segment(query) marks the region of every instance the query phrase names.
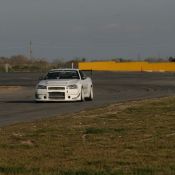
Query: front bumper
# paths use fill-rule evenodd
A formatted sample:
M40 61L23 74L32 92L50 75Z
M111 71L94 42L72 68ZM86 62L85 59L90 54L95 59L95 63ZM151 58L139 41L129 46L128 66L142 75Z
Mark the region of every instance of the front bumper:
M35 96L35 101L41 101L45 102L50 101L80 101L81 99L81 89L77 88L79 89L68 89L64 86L59 87L57 86L47 86L47 89L36 89Z

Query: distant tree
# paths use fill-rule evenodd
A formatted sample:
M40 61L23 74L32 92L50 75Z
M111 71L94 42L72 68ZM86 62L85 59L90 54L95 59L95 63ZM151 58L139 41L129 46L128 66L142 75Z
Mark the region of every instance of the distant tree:
M52 66L53 64L54 68L63 68L65 63L64 58L57 58L52 61Z
M75 61L82 62L86 62L87 58L83 57L76 57L72 59Z
M148 57L144 59L144 61L149 62L156 62L156 58L154 57Z
M120 62L124 62L125 60L123 58L119 57L112 57L111 61L112 60L113 61Z
M175 58L173 57L169 57L168 61L169 59L169 62L175 62Z
M9 62L11 65L22 64L28 64L30 62L28 58L26 56L22 55L13 55L15 56L11 56L9 60Z
M9 62L9 58L7 57L0 57L0 64L5 64Z
M86 62L86 58L82 57L84 58L81 58L82 63L83 62Z

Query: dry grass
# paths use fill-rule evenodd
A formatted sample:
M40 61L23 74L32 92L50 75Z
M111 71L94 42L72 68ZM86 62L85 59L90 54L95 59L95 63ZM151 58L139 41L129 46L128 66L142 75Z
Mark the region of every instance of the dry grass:
M0 131L0 174L31 175L106 175L110 174L117 175L129 174L136 175L152 175L156 174L165 175L175 174L175 98L164 98L164 99L118 104L89 111L82 111L71 116L67 116L39 121L31 123L24 123L2 128Z

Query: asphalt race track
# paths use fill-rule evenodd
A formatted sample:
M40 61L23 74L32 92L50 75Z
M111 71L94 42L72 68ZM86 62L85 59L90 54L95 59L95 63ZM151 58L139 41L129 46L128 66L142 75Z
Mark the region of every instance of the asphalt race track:
M95 93L94 101L66 103L65 102L59 103L34 103L34 89L40 75L39 73L0 73L0 121L0 126L26 121L31 121L37 119L60 115L69 113L71 117L71 113L76 112L87 109L94 108L112 103L131 100L150 98L158 97L169 96L175 95L175 73L142 73L144 72L137 73L129 72L125 73L117 72L93 72L92 78L94 83L94 95ZM20 86L19 89L14 90L3 88L1 86Z

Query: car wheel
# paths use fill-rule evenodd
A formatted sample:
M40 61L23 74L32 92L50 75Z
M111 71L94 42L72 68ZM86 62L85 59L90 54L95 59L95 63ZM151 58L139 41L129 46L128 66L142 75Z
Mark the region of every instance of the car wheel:
M83 87L81 90L81 100L82 102L85 101L84 92Z
M91 86L89 97L88 96L87 100L92 101L93 99L93 88Z

